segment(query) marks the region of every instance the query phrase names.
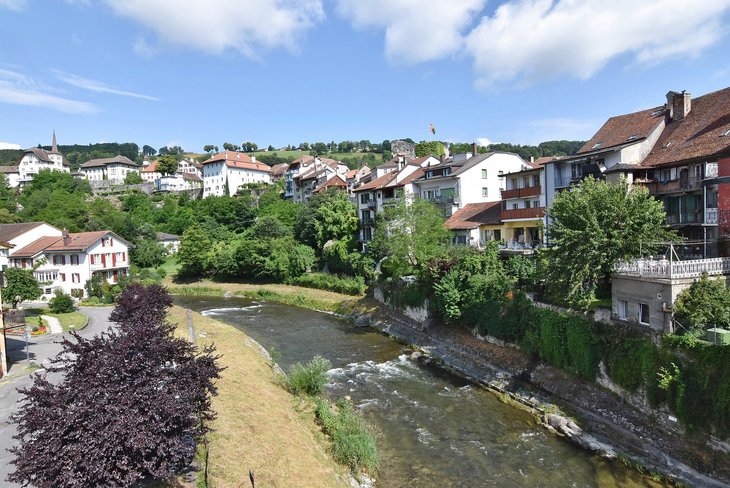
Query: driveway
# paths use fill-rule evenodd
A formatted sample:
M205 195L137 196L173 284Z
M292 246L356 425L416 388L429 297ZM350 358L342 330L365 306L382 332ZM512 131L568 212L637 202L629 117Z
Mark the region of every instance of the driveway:
M10 415L17 410L21 397L17 390L31 385L32 381L31 375L27 373L27 364L25 360L25 343L22 337L15 336L9 337L7 342L8 350L8 357L14 362L7 377L0 380L0 487L15 487L20 485L12 484L6 481L7 475L15 469L8 463L14 458L5 448L16 445L16 441L12 437L15 433L15 426L8 423ZM48 360L56 355L61 349L59 342L64 334L47 334L42 336L31 337L29 344L30 360L41 366L48 364ZM89 324L78 333L83 337L89 338L105 330L111 325L108 319L113 307L81 307L79 310L89 316Z

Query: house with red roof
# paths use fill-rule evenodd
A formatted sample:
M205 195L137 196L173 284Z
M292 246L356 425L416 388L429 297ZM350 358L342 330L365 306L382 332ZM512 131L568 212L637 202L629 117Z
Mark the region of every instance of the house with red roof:
M234 151L224 151L213 156L202 163L203 197L229 195L234 196L240 186L252 183L270 183L271 168L266 164L256 161L255 156L249 156L243 153Z
M77 296L87 295L86 284L95 274L111 284L116 284L123 277L128 275L129 263L129 250L131 244L111 231L103 231L72 233L63 230L61 235L49 235L43 236L21 247L14 249L10 257L9 266L33 270L33 274L40 283L45 298L52 297L56 289L62 289L65 293Z

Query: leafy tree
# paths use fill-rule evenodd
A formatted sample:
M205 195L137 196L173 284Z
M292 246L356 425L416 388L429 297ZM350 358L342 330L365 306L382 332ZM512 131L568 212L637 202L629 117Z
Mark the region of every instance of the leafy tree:
M449 233L444 226L445 219L442 211L428 201L416 197L414 198L401 198L399 202L394 205L386 207L385 211L379 216L372 242L368 248L368 252L376 261L383 257L388 257L386 268L391 276L407 275L416 272L425 273L428 262L443 253L449 238Z
M0 224L15 223L22 222L22 218L16 214L9 211L5 208L0 208Z
M139 173L135 171L134 171L127 173L124 180L124 184L129 185L143 184L143 180Z
M145 239L138 242L132 250L131 255L132 261L141 268L155 267L159 266L165 262L166 254L165 248L158 242L155 240Z
M269 191L262 194L259 200L259 217L270 216L274 217L280 222L284 224L292 230L293 230L300 217L300 215L305 207L290 200L285 200L279 192Z
M422 141L416 145L415 151L417 157L432 156L438 157L446 153L442 142L436 141Z
M205 145L203 148L205 152L211 154L209 153L217 152L218 150L217 146L213 145Z
M172 155L182 155L184 152L183 148L179 146L174 146L170 147L166 146L164 146L159 149L158 154L159 152L159 156Z
M60 289L56 289L54 293L54 297L49 301L49 311L52 313L69 313L74 311L75 309L73 298L69 295L65 293Z
M26 398L12 419L17 425L18 446L13 449L15 470L7 479L25 485L67 488L81 486L129 487L148 479L168 481L194 458L197 441L208 431L207 423L214 418L209 398L217 392L213 381L221 374L212 346L200 350L183 339L175 337L174 326L165 322L164 317L171 300L163 288L132 285L120 295L113 317L120 325L88 340L72 332L73 340L64 339L61 352L54 360L48 371L64 373L60 381L51 383L44 374L35 376L31 387L20 391Z
M606 289L610 283L610 276L617 261L639 257L642 250L651 253L658 249L658 242L676 239L676 233L668 229L665 223L665 213L662 203L654 199L644 187L630 185L624 180L613 184L588 178L570 191L558 193L547 213L550 220L546 231L552 246L546 249L548 282L563 294L573 306L587 307L595 297L595 292L600 288Z
M239 151L239 146L226 142L223 145L224 150L227 151Z
M7 180L4 174L0 174L0 209L4 209L11 213L15 213L17 210L17 193L15 189L8 186Z
M674 308L675 315L682 326L689 327L694 331L699 331L712 326L717 327L730 328L730 291L722 279L711 279L706 273L688 288L682 291L677 298Z
M347 193L335 191L327 191L327 192L315 195L307 204L306 208L301 214L295 229L295 234L298 240L307 244L321 252L325 243L330 240L350 239L356 230L359 222L355 205L349 199Z
M17 308L18 302L30 300L35 300L41 297L42 291L38 281L34 276L32 270L10 267L4 271L6 284L3 293L4 298L11 303L13 308Z
M177 171L179 164L178 160L168 154L167 156L161 156L158 161L157 168L161 173L169 175L173 174Z
M211 244L208 234L200 224L195 224L186 229L181 238L180 245L177 255L178 262L181 266L180 271L180 275L188 275L199 276L203 273L205 264L206 256Z
M145 156L154 156L157 152L157 150L152 147L148 145L144 145L142 149L142 154Z

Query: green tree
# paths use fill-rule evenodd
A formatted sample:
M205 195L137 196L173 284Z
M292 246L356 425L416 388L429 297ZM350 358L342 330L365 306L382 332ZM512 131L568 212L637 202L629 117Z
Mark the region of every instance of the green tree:
M700 331L711 326L730 328L730 291L722 279L711 279L705 272L699 280L694 282L690 287L682 291L677 298L674 308L675 315L682 326L689 327L694 331Z
M11 303L13 308L17 308L18 302L29 300L36 300L43 294L39 283L33 275L33 270L11 267L4 270L6 285L3 291L4 298Z
M140 241L139 241L131 251L131 257L133 262L141 268L156 267L164 263L166 256L166 249L158 242L155 240L145 239Z
M129 185L143 184L143 180L139 173L135 171L134 171L127 173L124 180L124 184Z
M334 191L327 192L315 195L308 203L304 211L300 214L300 218L295 229L295 234L298 240L316 249L320 252L327 241L332 240L350 239L357 229L359 222L355 205L351 202L346 192Z
M160 173L169 175L173 174L177 171L179 164L178 160L174 157L170 155L161 156L158 161L157 168Z
M148 145L144 145L142 149L142 154L145 156L154 156L157 152L154 148Z
M394 276L410 274L414 272L425 273L427 262L444 253L449 237L449 233L444 226L445 219L442 211L428 201L416 198L402 198L394 205L386 207L384 212L379 216L374 236L368 250L376 261L382 257L388 257L386 268Z
M436 141L423 141L415 145L415 151L417 157L433 156L438 157L445 154L445 149L443 143Z
M177 254L177 258L178 262L181 266L180 271L180 275L185 275L200 276L204 271L205 262L207 253L212 244L204 227L198 224L194 224L184 231L180 241L180 247Z
M659 249L659 242L676 239L676 233L667 228L665 221L666 216L662 203L652 197L644 187L630 186L624 179L614 184L589 178L569 191L558 193L547 213L549 220L547 235L552 246L545 250L548 282L574 306L587 308L595 297L596 290L607 290L610 285L610 276L616 263L620 260L628 260L639 257L642 251L652 253Z
M205 145L203 148L206 153L213 153L215 150L217 153L217 146L213 145Z
M49 311L52 313L69 313L74 311L75 309L73 298L69 295L63 292L61 288L55 290L53 298L49 301Z

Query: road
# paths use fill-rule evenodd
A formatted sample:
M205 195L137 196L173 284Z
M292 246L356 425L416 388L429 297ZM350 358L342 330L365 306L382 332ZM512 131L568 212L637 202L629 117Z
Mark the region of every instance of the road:
M15 433L15 426L9 423L9 418L12 413L17 411L21 397L17 390L31 385L32 381L31 375L27 373L27 364L25 360L25 344L21 336L7 337L8 357L14 362L10 369L10 375L0 381L0 487L13 487L20 486L6 481L7 475L13 470L13 466L9 464L13 457L6 449L17 444L12 437ZM41 366L48 364L48 360L56 355L61 349L59 341L63 334L47 334L42 336L31 337L29 344L30 360ZM108 319L112 309L111 307L81 307L79 310L89 316L89 324L78 333L83 337L89 338L105 330L111 325Z

